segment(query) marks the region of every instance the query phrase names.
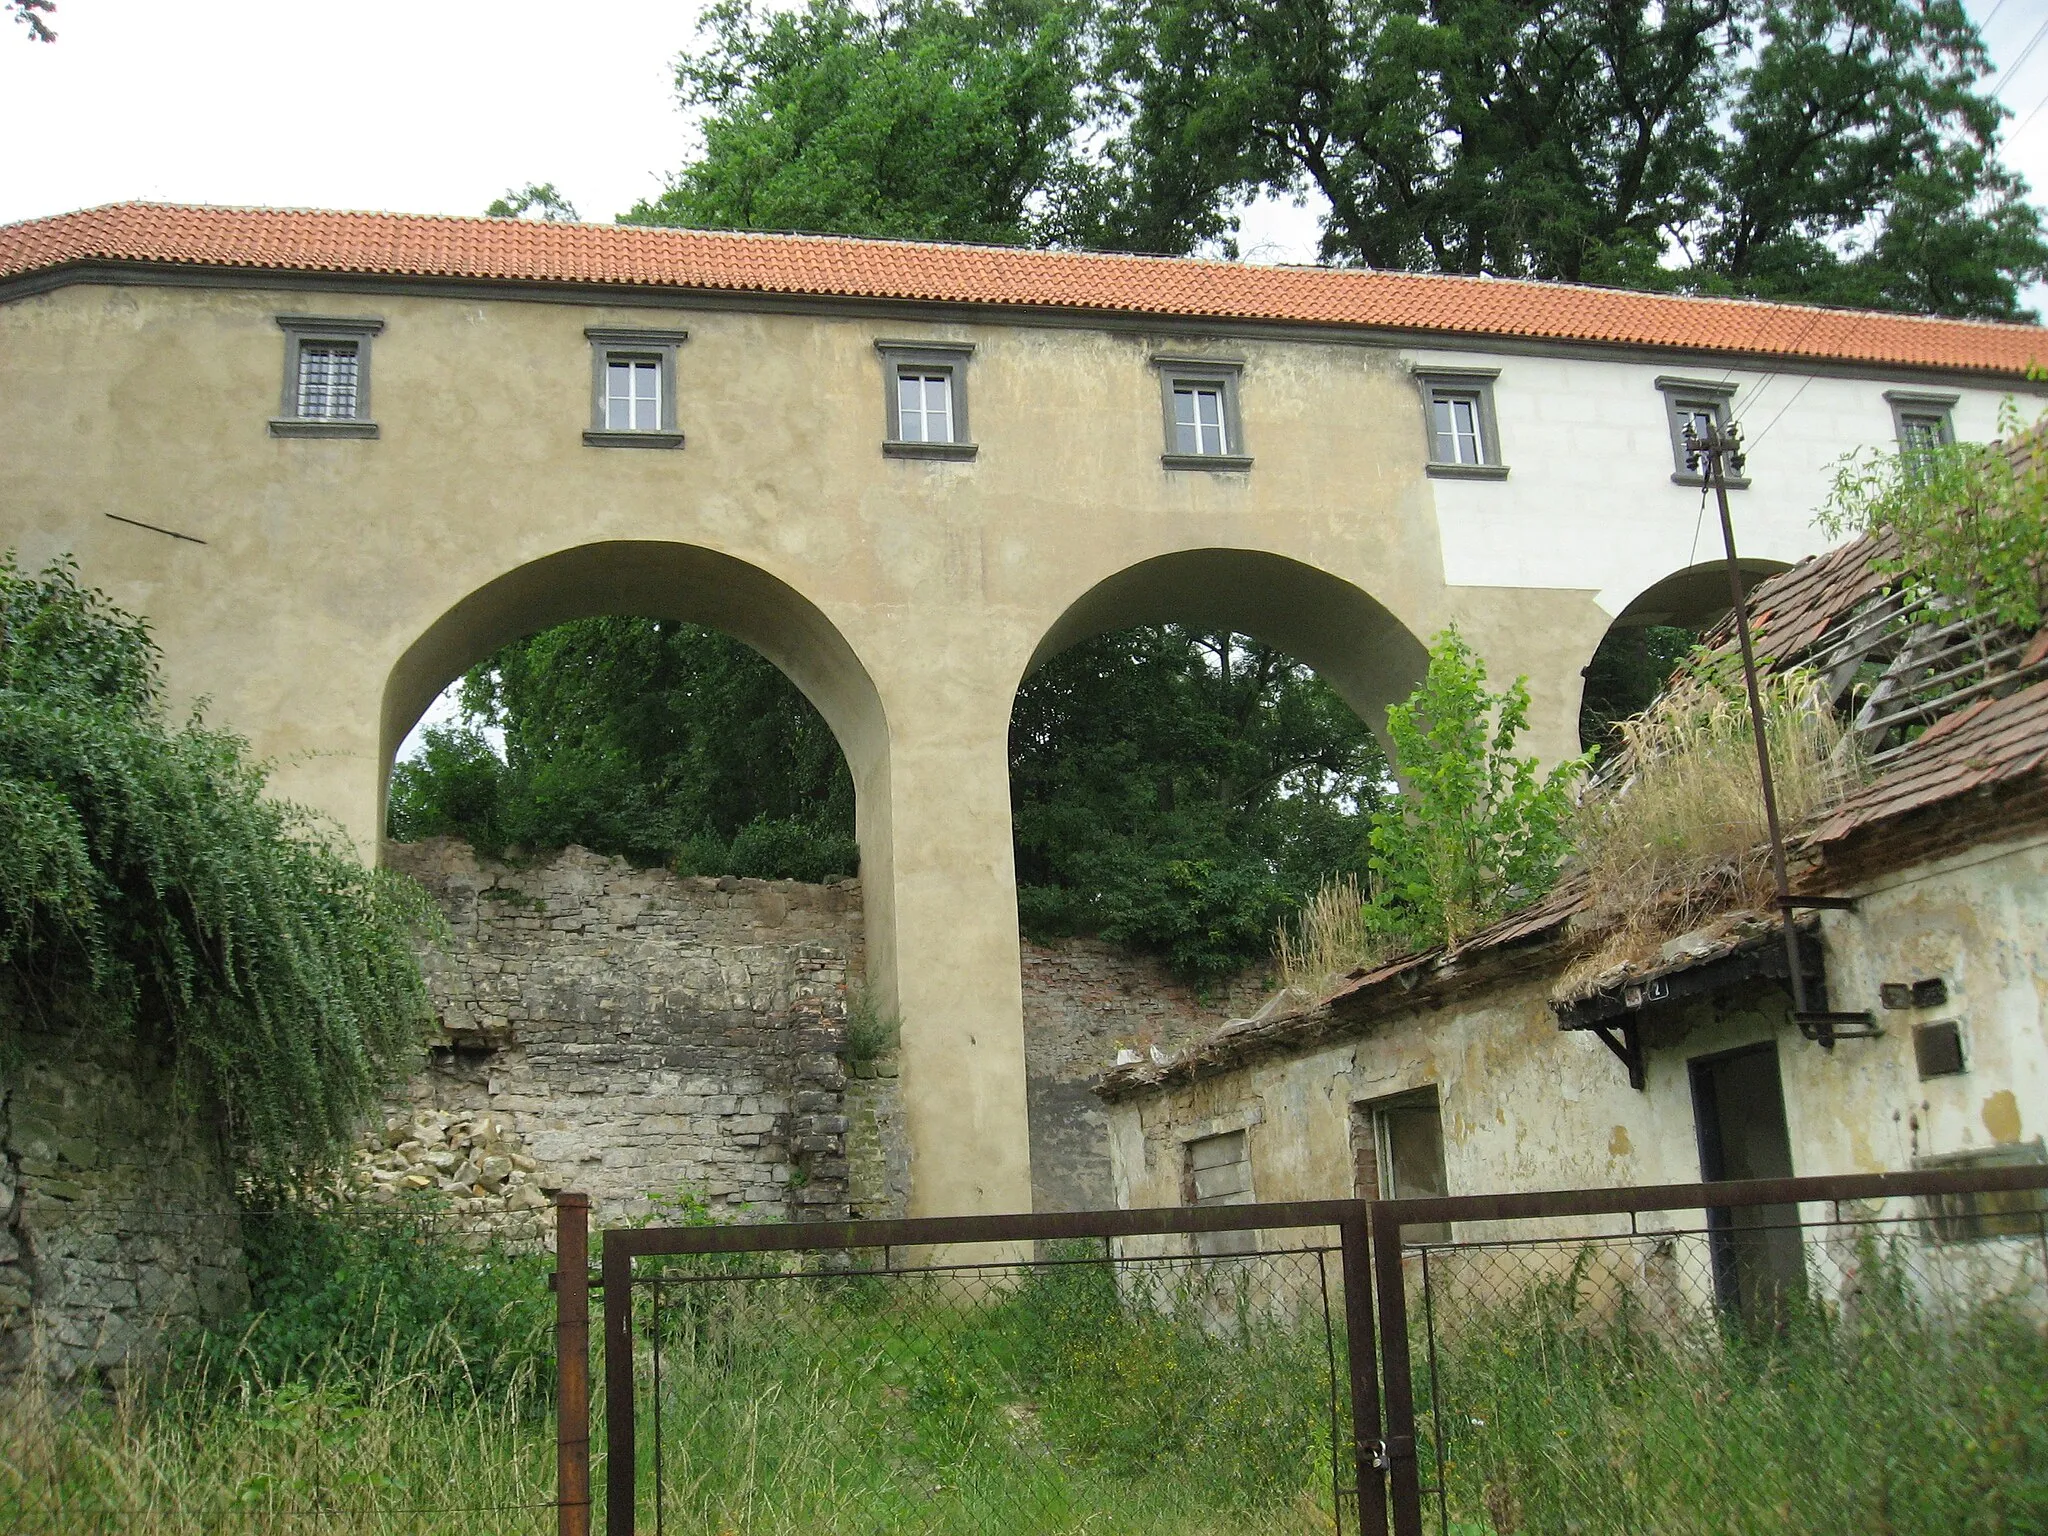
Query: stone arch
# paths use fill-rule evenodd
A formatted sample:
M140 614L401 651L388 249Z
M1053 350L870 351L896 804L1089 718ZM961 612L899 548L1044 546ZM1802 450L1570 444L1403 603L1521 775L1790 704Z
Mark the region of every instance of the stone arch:
M1580 745L1592 745L1587 710L1596 707L1604 717L1613 701L1592 698L1595 688L1611 688L1631 667L1641 674L1638 681L1646 688L1660 682L1640 660L1632 664L1624 653L1632 643L1641 656L1644 632L1661 626L1701 631L1719 620L1731 610L1731 594L1726 562L1714 559L1677 570L1644 587L1616 615L1601 634L1580 670L1579 697ZM1747 556L1737 560L1744 593L1768 577L1788 568L1787 562ZM1626 701L1638 707L1649 702L1645 696Z
M825 718L845 754L855 785L857 826L865 873L869 850L886 859L888 733L881 698L864 664L832 621L808 599L760 567L699 546L668 541L622 540L581 545L519 565L471 591L432 622L399 657L384 687L380 733L380 784L386 785L400 744L442 688L468 668L512 640L579 618L616 615L675 619L717 629L755 648L784 672ZM378 821L381 842L385 788L379 788Z
M1023 676L1080 641L1122 628L1151 623L1188 623L1249 634L1296 657L1323 677L1377 734L1384 734L1386 706L1404 699L1427 670L1427 646L1401 620L1363 589L1329 572L1293 558L1255 549L1207 546L1147 558L1104 579L1072 602L1039 641Z

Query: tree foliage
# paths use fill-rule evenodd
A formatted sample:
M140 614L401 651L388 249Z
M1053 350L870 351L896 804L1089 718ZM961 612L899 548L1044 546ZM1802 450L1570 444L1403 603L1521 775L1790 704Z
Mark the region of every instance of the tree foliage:
M48 20L56 10L55 0L5 0L17 23L26 26L30 40L53 43L57 37Z
M144 625L80 584L68 563L31 577L0 556L0 971L26 1006L161 1050L188 1106L223 1112L229 1131L255 1155L281 1165L306 1165L331 1155L384 1081L405 1065L431 1014L412 945L434 911L417 885L364 866L343 839L300 809L265 797L263 768L248 761L242 740L193 720L171 727L159 701L156 654Z
M576 621L508 645L464 677L464 723L426 732L421 756L396 768L390 798L390 831L401 839L455 833L490 853L578 844L647 864L668 863L688 874L738 874L818 881L855 872L852 783L836 741L813 705L770 663L750 648L715 631L673 621L600 617ZM502 731L502 760L484 733Z
M542 222L576 222L579 216L574 206L551 182L541 183L528 182L524 187L508 190L503 196L492 201L485 211L487 217L502 218L522 218Z
M1890 574L1919 583L1964 612L2003 626L2037 629L2048 611L2048 415L2028 427L2010 401L2001 411L2001 442L1919 445L1894 453L1868 452L1846 456L1840 463L1822 520L1833 534L1890 528L1899 539Z
M847 0L816 0L800 11L755 6L748 0L720 0L701 23L705 46L679 62L676 82L685 107L703 110L706 153L675 176L664 195L627 215L627 221L1017 243L1051 231L1039 203L1073 177L1073 136L1082 116L1081 6L1071 0L993 0L965 7L954 0L892 0L872 10Z
M1365 815L1383 789L1387 772L1374 738L1348 707L1298 662L1243 638L1159 625L1090 640L1052 660L1022 686L1014 709L1010 748L1021 919L1035 935L1087 933L1165 955L1186 975L1209 978L1265 957L1276 919L1332 870L1363 871ZM464 680L464 723L427 733L422 754L395 770L390 804L393 836L462 835L489 852L573 843L687 871L818 879L854 869L852 783L828 726L766 658L714 632L652 619L598 619L563 626L508 647ZM484 732L504 731L502 760Z
M1182 252L1232 236L1234 207L1259 192L1325 200L1322 258L1388 268L1544 278L1996 317L2018 315L2020 288L2048 269L2039 216L1997 151L2003 109L1984 86L1990 63L1960 0L1678 0L1659 6L1566 0L888 0L872 10L838 0L767 14L730 0L707 16L704 47L678 67L683 102L702 116L703 150L636 219L717 227L772 228Z
M1092 933L1132 948L1160 952L1184 975L1210 979L1267 956L1277 921L1333 872L1363 872L1365 818L1386 789L1387 766L1369 729L1327 685L1285 654L1245 637L1162 624L1087 640L1048 662L1020 688L1011 726L1011 771L1020 914L1028 933Z
M1514 755L1515 740L1527 723L1527 681L1519 678L1502 694L1488 692L1484 663L1453 627L1435 637L1424 682L1406 702L1388 709L1388 725L1404 793L1381 807L1371 819L1372 896L1367 920L1378 931L1413 947L1456 942L1550 890L1569 850L1567 827L1574 805L1572 786L1591 756L1571 759L1539 777L1537 759Z

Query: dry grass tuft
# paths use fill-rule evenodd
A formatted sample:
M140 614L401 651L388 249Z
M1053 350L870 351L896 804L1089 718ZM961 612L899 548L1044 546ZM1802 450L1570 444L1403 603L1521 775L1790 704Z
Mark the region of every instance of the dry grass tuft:
M1277 932L1275 954L1283 990L1295 993L1312 1005L1325 999L1351 971L1384 959L1387 945L1369 931L1364 915L1364 894L1355 875L1328 878L1293 918L1282 920Z
M1555 992L1559 998L1581 996L1606 972L1652 959L1664 942L1726 912L1772 907L1773 895L1765 817L1746 698L1705 681L1690 678L1674 686L1645 712L1620 724L1625 772L1582 802L1573 831L1592 888L1585 925L1600 936L1599 946L1562 975ZM1797 670L1759 679L1781 823L1788 836L1834 805L1861 775L1849 740L1818 679Z

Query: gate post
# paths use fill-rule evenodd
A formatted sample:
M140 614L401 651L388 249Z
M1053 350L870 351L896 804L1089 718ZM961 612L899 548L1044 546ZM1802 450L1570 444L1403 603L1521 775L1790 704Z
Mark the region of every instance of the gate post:
M1372 1280L1367 1222L1368 1204L1356 1202L1356 1212L1340 1222L1341 1262L1352 1412L1355 1482L1360 1536L1385 1536L1387 1525L1386 1491L1382 1468L1382 1448Z
M1381 1335L1385 1390L1387 1471L1394 1536L1423 1536L1407 1311L1401 1252L1401 1220L1386 1204L1374 1204L1371 1217L1371 1237Z
M558 1536L590 1536L590 1451L588 1222L590 1198L584 1193L561 1192L555 1201L556 1231L557 1488Z

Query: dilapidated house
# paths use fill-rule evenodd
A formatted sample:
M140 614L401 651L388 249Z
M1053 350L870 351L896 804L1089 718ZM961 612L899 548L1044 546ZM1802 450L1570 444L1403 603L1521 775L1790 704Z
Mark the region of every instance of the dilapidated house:
M1760 584L1748 606L1766 672L1800 668L1862 766L1852 786L1792 835L1793 891L1815 901L1795 918L1805 1008L1794 1009L1787 936L1770 902L1724 904L1604 965L1601 940L1617 926L1584 874L1572 875L1541 901L1455 945L1355 971L1317 1004L1230 1023L1174 1054L1113 1068L1097 1088L1110 1107L1114 1191L1121 1206L1507 1192L2042 1161L2048 1105L2048 637L1965 621L1894 576L1889 543L1867 535ZM1951 1215L1958 1229L2001 1219L1989 1195ZM1733 646L1727 623L1708 643Z

